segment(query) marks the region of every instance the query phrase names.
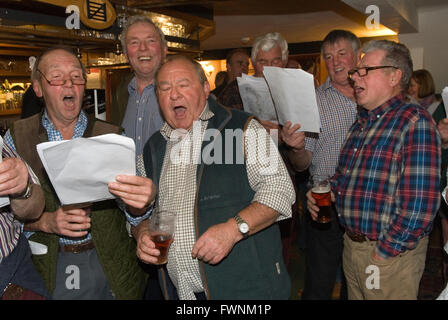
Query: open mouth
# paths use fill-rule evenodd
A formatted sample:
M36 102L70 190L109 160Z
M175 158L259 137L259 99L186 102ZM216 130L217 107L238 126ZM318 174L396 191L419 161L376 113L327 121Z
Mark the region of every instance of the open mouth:
M177 117L183 117L185 114L187 109L185 108L187 107L181 106L175 106L173 109L176 116Z
M70 95L67 95L63 97L63 101L68 101L73 102L74 100L74 96Z
M364 91L365 89L363 87L357 86L355 84L354 88L355 94L358 95Z

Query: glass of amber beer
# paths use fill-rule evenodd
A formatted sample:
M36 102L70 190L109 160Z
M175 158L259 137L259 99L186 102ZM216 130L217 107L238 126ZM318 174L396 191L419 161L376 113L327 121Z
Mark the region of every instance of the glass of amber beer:
M163 264L167 263L168 253L169 248L174 238L175 227L176 219L176 214L171 211L160 210L152 214L149 221L149 226L151 239L155 244L156 248L161 252L159 256L156 264Z
M326 223L331 222L331 214L332 210L331 205L331 186L328 177L321 177L314 176L312 179L312 190L311 190L313 198L316 200L316 204L319 208L317 223Z

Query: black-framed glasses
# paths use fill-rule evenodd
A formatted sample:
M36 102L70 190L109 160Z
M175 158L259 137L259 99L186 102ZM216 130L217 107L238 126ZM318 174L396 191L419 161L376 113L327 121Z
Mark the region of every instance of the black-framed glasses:
M43 77L47 82L49 85L54 86L60 86L65 85L68 79L56 79L48 80L45 75L46 74L42 73L38 68L37 70ZM86 79L82 76L70 76L70 81L71 81L73 85L83 85L86 83Z
M363 67L355 68L351 70L348 71L348 76L351 80L355 73L357 73L359 77L363 77L367 76L368 72L372 70L387 68L389 68L400 69L394 66L374 66L372 67Z

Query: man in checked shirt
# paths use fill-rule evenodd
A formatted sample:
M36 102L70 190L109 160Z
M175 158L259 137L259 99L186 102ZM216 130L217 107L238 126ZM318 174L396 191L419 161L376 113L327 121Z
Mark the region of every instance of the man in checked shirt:
M404 45L387 40L371 41L363 47L364 55L358 67L348 72L353 82L358 105L362 107L341 151L337 170L332 179L332 196L336 204L340 222L345 228L343 258L343 267L347 281L348 299L416 299L420 281L424 268L429 234L440 203L439 184L440 174L441 140L436 125L429 114L421 107L407 103L404 96L413 70L409 51ZM318 209L312 196L307 192L308 206L315 220Z
M241 111L222 107L212 99L208 99L210 88L200 64L181 56L169 57L156 76L156 88L161 109L166 121L159 132L151 137L144 149L145 170L158 187L157 208L177 212L174 240L169 249L167 265L160 268L159 279L166 298L186 300L205 299L288 299L290 295L290 282L283 260L279 229L276 221L290 217L295 195L292 183L276 147L261 124L248 114ZM137 241L137 255L143 262L155 264L159 253L150 237L145 223L140 223L134 234ZM252 161L255 153L263 154L267 145L277 166L269 168L269 164ZM201 155L186 161L175 161L178 150L183 155ZM244 152L244 161L236 162L234 157L226 158L231 153ZM244 135L233 137L227 134L244 130ZM180 143L172 139L177 135L183 137ZM257 134L260 139L251 141ZM210 132L217 138L211 139ZM211 156L217 161L209 161Z

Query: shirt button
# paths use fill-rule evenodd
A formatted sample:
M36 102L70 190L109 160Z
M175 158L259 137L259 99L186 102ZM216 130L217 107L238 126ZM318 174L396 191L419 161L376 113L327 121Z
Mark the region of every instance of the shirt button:
M357 148L354 148L355 153L357 150Z
M139 100L136 100L137 105L139 102Z
M347 170L346 173L349 174L350 172L350 170Z
M338 192L338 195L341 195L341 192Z
M140 121L142 121L142 118L140 117L137 119Z
M136 138L139 140L142 138L139 136Z

